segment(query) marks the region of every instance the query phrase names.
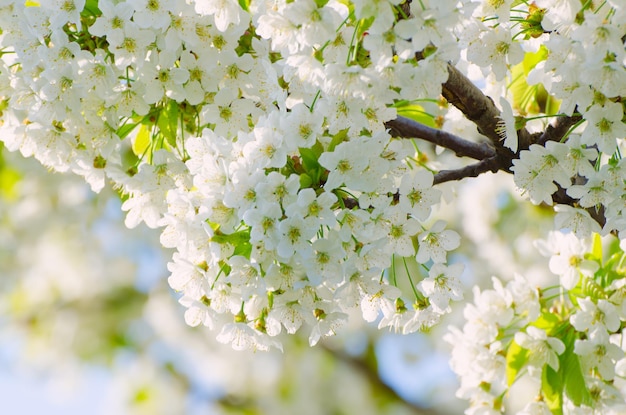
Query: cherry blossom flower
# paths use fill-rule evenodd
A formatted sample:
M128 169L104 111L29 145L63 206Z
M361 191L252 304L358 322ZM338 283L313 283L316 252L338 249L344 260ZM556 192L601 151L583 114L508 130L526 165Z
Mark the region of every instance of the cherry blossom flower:
M280 241L277 247L277 251L278 255L284 258L290 258L296 251L301 255L310 255L312 249L309 241L316 233L319 226L315 226L316 222L311 218L304 219L299 215L295 215L282 220L279 224L278 228L281 234Z
M213 16L216 28L221 32L225 32L229 25L243 25L247 24L247 16L237 1L233 0L198 0L194 3L196 12Z
M562 146L557 143L552 143L545 147L537 145L531 145L529 150L525 150L520 153L520 158L513 161L513 165L512 169L515 175L515 183L529 195L531 201L536 204L543 203L552 204L552 194L557 191L555 182L565 188L569 187L571 183L570 178L558 162L566 157L567 146Z
M455 264L448 266L441 264L434 264L429 271L429 277L419 282L417 287L429 300L435 311L442 314L447 313L450 309L449 304L450 300L457 301L463 299L463 288L459 279L458 279L463 270L463 264Z
M525 332L519 332L515 334L515 342L524 348L529 350L529 362L528 371L531 376L536 376L540 375L542 368L546 364L556 371L559 371L559 362L558 355L562 354L565 350L565 345L560 339L553 337L549 337L544 330L530 325Z
M601 229L599 225L590 215L586 210L565 205L557 205L554 209L557 213L555 217L555 225L556 229L568 229L574 233L578 238L585 238L589 236L593 233L600 233Z
M589 297L579 299L578 302L580 308L575 314L571 316L570 321L576 330L590 332L598 328L605 331L614 332L620 327L620 322L619 315L615 306L606 300L601 299L594 303Z
M309 345L313 346L318 343L321 338L335 334L340 327L345 324L347 318L346 314L339 312L334 312L327 315L322 309L316 309L315 312L317 321L312 328L309 338Z
M488 68L493 72L497 80L502 80L505 76L509 66L516 64L522 61L524 56L523 51L520 45L512 40L510 31L503 26L499 26L494 29L486 30L481 31L478 38L470 43L467 51L469 60L482 68L484 74Z
M581 362L584 367L590 369L597 369L601 376L605 380L612 380L615 375L615 362L624 357L624 351L614 344L609 341L609 337L606 331L602 327L597 327L589 333L588 339L582 340L576 340L574 347L574 352L581 356Z
M402 177L401 183L399 189L400 198L399 203L400 208L405 212L422 221L427 219L430 215L432 206L438 202L442 192L437 189L432 188L433 178L433 174L426 170L419 170L412 174L407 174Z
M134 9L133 20L139 27L144 28L165 29L171 22L169 11L173 10L174 2L173 0L127 0L127 3L131 5Z
M322 154L319 159L319 163L329 171L328 179L324 187L326 191L331 191L344 185L350 188L361 190L364 187L368 188L372 186L362 182L362 173L368 167L367 149L365 145L352 142L345 142L338 145L333 152L327 152Z
M626 147L623 100L626 90L624 35L626 10L618 0L582 3L576 0L494 1L421 0L409 3L393 0L240 2L236 0L61 0L32 2L0 0L0 140L8 150L35 157L50 168L82 175L96 192L109 180L122 194L127 226L161 227L160 244L175 251L168 265L170 286L179 294L188 325L204 325L237 350L280 348L276 335L306 332L312 345L333 334L354 314L400 333L431 329L464 293L460 281L465 251L447 263L448 252L460 246L460 234L446 228L444 218L452 223L456 184L445 182L446 172L478 172L424 140L393 136L389 124L402 113L437 127L454 123L457 140L484 151L500 170L511 170L517 188L544 212L554 209L557 233L537 245L549 259L549 270L558 275L560 292L543 286L543 272L526 260L528 235L517 240L515 254L504 256L499 234L512 233L503 220L510 213L508 200L479 214L484 228L469 248L487 263L474 273L498 272L491 288L473 288L474 300L463 309L463 325L445 336L452 347L452 367L461 380L457 396L469 401L468 413L500 413L510 395L510 372L537 374L548 366L565 380L565 348L579 360L596 413L623 413L623 397L610 381L624 372L623 353L615 341L626 315L626 292L617 241L603 246L604 259L586 243L593 232L626 234L626 162L620 157ZM397 271L397 260L416 266L430 270L425 278ZM562 393L563 412L585 411L572 402L567 384ZM525 110L526 125L517 137L514 113ZM517 346L526 350L519 369L509 361ZM546 402L536 401L521 411L546 412ZM501 113L473 103L491 98ZM474 193L462 210L476 209ZM514 67L519 79L507 79Z
M613 103L607 103L603 106L593 106L584 114L589 123L581 136L581 142L590 146L597 145L599 150L605 153L612 154L617 148L616 138L622 138L626 137L626 125L622 124L623 110L621 104Z
M515 153L518 148L518 139L515 120L512 109L508 101L503 97L501 97L500 104L502 108L501 123L497 130L502 138L504 146L510 149Z
M590 246L586 241L578 239L573 233L551 232L548 237L548 241L537 241L536 245L544 255L551 257L549 263L550 271L561 277L561 283L563 287L569 290L573 289L579 282L581 273L586 278L592 278L594 274L600 267L595 261L585 259L584 255L590 250Z
M419 263L424 263L430 260L436 263L444 263L446 260L447 251L455 249L460 245L460 236L454 230L444 230L446 225L445 221L437 221L430 229L430 230L419 235L418 239L419 243L419 247L416 258Z
M85 6L85 0L51 0L46 2L42 2L44 7L48 8L52 11L52 15L50 19L50 25L53 27L60 27L68 22L81 26L80 17L80 13Z

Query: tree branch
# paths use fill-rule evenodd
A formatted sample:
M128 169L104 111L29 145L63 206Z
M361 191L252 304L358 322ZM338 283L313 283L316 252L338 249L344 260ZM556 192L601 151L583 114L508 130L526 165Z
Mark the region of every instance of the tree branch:
M492 145L474 143L452 134L425 126L407 118L399 117L386 123L386 127L390 129L390 134L395 137L418 138L454 151L457 156L477 159L478 163L452 170L442 170L434 176L434 184L477 176L488 171L495 172L502 170L511 173L512 161L519 157L520 151L526 150L534 143L544 146L549 141L560 141L572 127L583 118L579 115L559 117L542 132L532 134L525 128L518 130L518 147L516 153L503 146L502 136L497 132L501 130L502 116L492 99L486 95L454 66L447 64L448 78L442 85L442 96L462 112L466 118L474 123L480 133L488 138ZM579 202L569 197L564 191L553 194L553 202L574 206ZM587 209L593 218L601 225L606 221L603 210ZM424 58L417 54L418 60ZM356 200L350 205L357 205Z
M480 162L457 169L451 170L440 170L434 177L433 185L449 181L458 180L468 177L476 177L481 174L490 171L495 173L502 168L497 157L492 157L480 161Z
M399 116L399 117L386 123L386 127L390 129L390 134L395 137L410 138L416 138L421 139L451 150L459 157L470 157L479 160L495 156L495 151L492 147L485 143L475 143L464 139L448 132L429 127L407 118Z
M503 148L502 141L502 137L497 133L498 125L501 121L501 115L491 98L487 96L475 85L457 69L448 63L448 71L449 75L448 79L442 86L442 94L446 100L459 109L468 119L476 124L479 132L488 138L496 148L496 151ZM527 149L532 142L531 134L524 128L518 131L518 150Z
M559 117L554 124L550 124L546 129L539 137L537 144L542 145L549 141L560 141L569 130L573 126L583 118L579 115L575 116Z
M459 109L468 119L476 124L479 132L488 138L494 145L498 145L502 139L496 132L497 124L500 119L500 113L494 104L492 99L487 96L466 77L452 65L448 63L448 79L442 86L442 94L447 101Z

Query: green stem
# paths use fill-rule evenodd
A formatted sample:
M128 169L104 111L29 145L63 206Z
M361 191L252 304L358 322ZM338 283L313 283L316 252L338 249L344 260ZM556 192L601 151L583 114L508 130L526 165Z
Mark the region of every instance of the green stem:
M422 300L424 297L419 294L412 279L411 274L408 268L405 257L403 257L403 263L413 292L417 301Z

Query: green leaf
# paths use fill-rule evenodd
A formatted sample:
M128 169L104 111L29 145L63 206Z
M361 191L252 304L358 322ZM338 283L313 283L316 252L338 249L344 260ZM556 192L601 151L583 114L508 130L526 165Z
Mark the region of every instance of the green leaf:
M555 327L559 325L561 321L559 317L550 311L547 311L542 313L538 319L532 325L545 330L549 334L553 332Z
M524 75L528 75L532 69L534 69L538 63L547 59L548 55L548 50L545 46L541 45L541 46L537 52L526 52L522 63L524 71Z
M233 245L236 248L243 244L249 244L250 236L249 230L243 230L229 234L216 233L211 239L212 242L216 242L221 244L225 244L225 243Z
M319 157L323 152L323 146L318 142L310 148L298 148L302 159L302 164L306 172L310 172L314 170L318 170L322 168L318 161Z
M253 50L252 43L254 36L254 31L247 31L239 38L238 45L235 49L237 56L242 56L247 53Z
M304 172L311 180L311 184L307 187L311 187L320 183L323 175L326 171L319 163L318 159L324 151L323 145L318 140L312 148L299 148L302 161L302 167L304 168ZM301 185L303 181L307 182L308 178L302 178L301 174Z
M603 267L603 268L607 270L614 270L621 260L623 255L625 255L621 252L617 252L617 253L612 254L609 258L605 263Z
M121 139L123 139L139 125L139 123L126 123L117 129L115 133Z
M167 142L170 146L175 147L177 138L179 114L179 109L178 104L171 99L161 111L158 118L157 125L161 133L166 138Z
M430 114L425 111L424 107L416 104L408 104L397 108L397 115L405 117L422 124L433 128L437 127L434 121L434 117Z
M563 354L559 355L560 371L562 374L564 382L564 391L568 398L577 406L583 405L592 406L593 400L587 387L585 381L579 358L574 352L575 341L577 336L574 330L570 329L567 333L565 337L561 339L565 344L566 348Z
M542 386L541 391L545 402L553 414L558 415L563 415L563 380L560 373L554 370L549 366L545 364L542 374Z
M584 297L589 296L595 301L601 299L605 299L608 297L606 292L604 291L603 287L594 280L590 278L583 276L582 279L581 290Z
M603 246L605 253L604 252L605 257L610 257L616 255L621 255L625 252L621 249L620 244L620 240L617 238L610 238L607 244L607 240Z
M238 245L236 245L234 250L233 255L238 255L243 256L248 259L250 259L250 257L252 249L252 244L248 243L242 243Z
M250 0L239 0L238 2L241 7L243 10L249 12Z
M142 124L132 144L132 149L134 154L140 157L144 154L149 147L151 143L150 131L148 125Z
M340 130L337 134L333 135L331 142L328 147L328 152L330 152L334 151L335 147L345 141L347 140L348 134L349 129Z
M85 5L83 9L80 14L84 17L92 17L90 16L96 17L101 15L102 13L98 7L98 0L86 0Z
M557 113L560 105L560 101L550 95L541 84L533 85L528 85L526 79L531 70L535 68L538 63L546 59L549 51L543 46L536 52L527 52L522 62L514 66L511 71L511 79L513 80L509 86L513 96L513 108L517 110L521 115L543 113L553 115Z
M313 180L308 174L304 173L299 176L300 186L300 188L303 189L311 187L313 183Z
M597 233L593 233L593 237L591 254L593 258L593 259L597 260L602 265L603 253L602 240L601 236Z
M615 270L609 269L604 275L603 277L602 284L603 287L608 287L612 284L611 283L615 281L623 278L623 275ZM607 295L606 291L604 294Z
M523 348L514 341L512 341L509 346L507 351L506 360L506 373L507 385L510 387L515 381L519 373L524 366L528 360L528 350Z

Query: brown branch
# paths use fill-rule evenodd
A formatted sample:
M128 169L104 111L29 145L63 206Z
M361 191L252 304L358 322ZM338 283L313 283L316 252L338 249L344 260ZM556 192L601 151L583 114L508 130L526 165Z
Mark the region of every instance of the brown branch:
M468 177L476 177L481 174L490 171L494 173L501 169L500 163L498 157L492 157L480 161L480 162L457 169L451 170L441 170L435 175L433 183L434 185L448 181L459 180Z
M488 138L494 145L498 145L502 138L496 133L497 125L500 119L500 112L494 104L492 99L487 96L466 77L453 66L449 63L448 68L448 79L442 86L442 94L447 101L459 109L468 119L476 124L479 132Z
M501 169L500 160L497 156L493 155L492 157L486 158L478 162L458 169L450 170L442 170L434 175L433 185L455 180L460 180L467 177L476 177L483 173L490 171L494 173ZM343 197L342 200L345 207L349 209L353 209L359 205L358 200L350 197ZM394 202L397 203L399 198L399 193L397 192L393 194Z
M546 129L539 137L537 144L542 145L549 141L560 141L569 130L573 126L583 118L579 115L575 116L559 117L554 124L550 124Z
M390 134L395 137L410 138L418 138L451 150L459 157L470 157L479 160L495 156L495 151L492 147L485 143L475 143L464 139L448 132L426 126L411 119L399 116L399 117L386 123L386 127L390 129Z
M399 117L386 123L386 127L390 129L390 134L395 137L418 138L454 151L457 156L475 158L478 163L452 170L442 170L434 176L434 184L477 176L488 171L495 172L501 170L511 173L512 161L518 158L521 151L526 150L533 144L545 145L548 141L560 141L572 127L583 118L579 115L560 117L542 132L532 134L525 128L518 130L518 147L516 153L504 146L500 132L502 120L501 114L490 97L486 95L454 66L447 64L448 78L442 85L442 96L462 112L466 118L474 123L480 133L489 139L491 145L474 143L450 133L428 127L404 117ZM563 190L553 194L553 202L573 206L577 205L579 201L566 195ZM586 209L602 227L606 221L603 209ZM345 206L356 206L358 201L344 200ZM419 60L424 57L418 53L415 57Z
M499 130L498 125L501 121L501 115L491 98L487 96L475 85L457 69L448 63L448 79L442 86L442 94L446 100L456 107L471 121L475 123L480 133L488 138L497 149L503 148L502 141L502 137L496 132ZM527 149L532 142L531 134L524 128L518 131L518 150Z

